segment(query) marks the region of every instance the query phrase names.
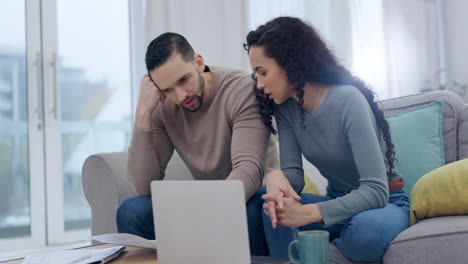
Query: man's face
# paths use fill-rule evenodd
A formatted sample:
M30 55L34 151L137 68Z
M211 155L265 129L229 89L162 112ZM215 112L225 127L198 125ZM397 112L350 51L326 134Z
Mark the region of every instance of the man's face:
M174 103L179 105L188 111L194 112L201 108L203 99L203 94L205 83L203 76L201 74L204 68L203 60L199 56L195 56L194 60L190 62L185 62L179 54L176 54L171 56L167 62L150 72L152 80L165 96L168 99Z

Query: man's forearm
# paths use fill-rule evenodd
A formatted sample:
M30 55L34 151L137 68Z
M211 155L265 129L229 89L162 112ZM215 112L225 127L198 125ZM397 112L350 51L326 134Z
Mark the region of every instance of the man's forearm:
M245 194L246 202L255 194L262 185L263 175L264 173L263 166L251 161L244 161L239 163L239 166L235 167L228 176L227 180L238 180L243 181Z
M153 144L151 132L138 130L140 129L135 128L130 148L128 154L128 178L135 188L138 194L143 195L150 195L150 184L152 180L158 180L162 179L159 160Z
M146 131L150 131L152 127L152 125L151 112L147 111L143 111L138 108L140 107L137 107L137 109L135 113L135 123L134 127L138 129Z

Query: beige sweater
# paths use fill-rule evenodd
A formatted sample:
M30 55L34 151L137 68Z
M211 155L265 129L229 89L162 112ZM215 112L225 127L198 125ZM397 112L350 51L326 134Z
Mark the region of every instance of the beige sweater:
M128 165L128 178L140 195L150 195L150 182L154 180L163 180L165 176L165 169L175 149L187 166L195 179L202 180L241 180L244 185L246 201L258 190L262 183L265 164L265 157L270 134L264 125L258 110L253 89L254 83L248 74L241 71L209 66L213 78L211 92L207 99L199 110L195 112L186 111L177 105L169 101L158 105L152 116L152 131L144 131L135 129L129 150Z

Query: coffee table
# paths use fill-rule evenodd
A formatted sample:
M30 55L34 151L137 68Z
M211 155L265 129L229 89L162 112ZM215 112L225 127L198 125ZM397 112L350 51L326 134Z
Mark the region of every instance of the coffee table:
M115 259L107 263L114 264L132 264L130 263L139 264L158 264L157 259L156 250L152 249L132 247L127 247L124 252L123 252ZM90 249L94 249L111 247L117 245L109 244L101 244L97 245L94 245L83 248ZM2 264L19 264L24 260L21 258L13 260L10 261L0 262ZM80 250L79 248L74 250Z

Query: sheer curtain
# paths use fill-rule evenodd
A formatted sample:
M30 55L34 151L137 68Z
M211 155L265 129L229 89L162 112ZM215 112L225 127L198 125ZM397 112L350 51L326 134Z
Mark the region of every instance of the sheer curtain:
M144 9L139 18L142 22L143 29L140 37L145 39L138 43L140 56L133 56L141 62L148 43L156 36L167 31L174 31L186 36L197 52L204 56L206 63L216 65L238 68L250 71L247 55L242 47L246 34L251 30L277 16L286 15L299 17L311 24L321 35L344 65L369 84L376 93L380 100L419 92L426 87L437 87L440 82L441 55L439 43L438 0L352 0L348 1L336 0L241 0L237 1L221 0L136 0Z
M275 0L241 0L237 1L221 0L146 0L145 5L144 28L145 46L158 35L167 31L177 32L185 36L197 52L205 56L206 63L250 70L248 58L242 46L246 35L249 31L277 16L286 15L300 17L314 26L335 51L337 56L347 65L351 64L352 56L349 7L347 1L337 0L316 0L312 1L300 0L295 1Z
M194 1L182 0L148 0L146 5L145 34L146 45L153 39L160 34L169 31L180 33L191 43L196 53L202 54L207 64L238 68L247 70L249 67L246 53L243 48L242 44L247 33L245 5L245 1L215 0L198 0Z
M387 89L388 78L387 77L387 70L383 26L383 13L381 0L354 0L350 2L350 11L352 19L352 48L353 58L351 68L354 74L365 81L375 93L378 99L388 98L389 91Z
M298 0L294 1L276 0L250 0L248 3L249 21L248 26L250 30L254 29L260 25L278 16L288 16L299 17L314 27L320 34L334 52L337 57L347 66L351 65L352 57L350 13L348 1L334 0Z
M383 99L417 93L428 86L437 87L440 81L439 70L441 65L439 47L437 0L414 0L410 1L400 0L352 0L350 5L353 28L352 32L353 48L353 61L352 68L354 72L368 83L378 95L378 99Z
M386 52L389 78L388 83L389 96L392 97L417 93L428 86L434 87L439 85L440 81L441 54L439 44L440 39L438 18L437 1L433 0L417 0L409 1L399 0L393 1L384 1L383 9L384 11L384 31L386 35Z

